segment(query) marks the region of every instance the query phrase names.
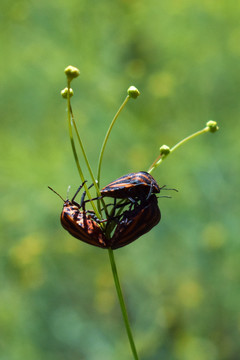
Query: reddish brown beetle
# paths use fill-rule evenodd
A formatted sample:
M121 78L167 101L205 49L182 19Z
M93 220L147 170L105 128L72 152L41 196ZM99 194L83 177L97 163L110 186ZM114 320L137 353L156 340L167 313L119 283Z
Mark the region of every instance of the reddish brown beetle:
M117 249L126 245L134 241L157 225L161 218L161 214L157 202L157 198L153 193L151 196L144 200L130 204L129 209L116 217L112 217L107 220L107 227L113 225L117 218L117 225L112 236L108 239L99 224L105 220L100 221L96 217L95 213L90 211L85 211L85 204L88 200L84 200L85 196L85 192L83 193L80 204L76 203L75 199L83 184L82 184L77 191L71 200L65 200L55 191L49 187L53 191L64 201L63 209L60 218L62 226L74 237L86 243L105 249L109 248L113 249ZM124 205L114 205L116 208Z
M82 184L77 191L71 200L65 200L57 193L53 189L49 187L52 191L56 193L64 202L63 209L60 218L61 223L64 229L68 231L71 235L80 240L86 243L99 247L103 248L107 248L107 240L99 224L102 221L97 221L95 216L90 212L85 211L85 200L84 202L85 192L83 195L80 204L76 203L74 199L82 188L83 184Z
M153 194L146 200L135 206L133 210L128 210L124 211L111 239L111 244L110 246L113 250L124 246L134 241L138 238L151 230L155 226L160 222L161 216L160 210L158 206L157 197Z
M143 171L139 171L141 172L127 174L115 180L101 189L101 195L105 197L106 196L115 198L119 198L123 199L128 198L131 200L141 199L146 199L150 197L154 193L159 193L161 189L153 177L148 173Z

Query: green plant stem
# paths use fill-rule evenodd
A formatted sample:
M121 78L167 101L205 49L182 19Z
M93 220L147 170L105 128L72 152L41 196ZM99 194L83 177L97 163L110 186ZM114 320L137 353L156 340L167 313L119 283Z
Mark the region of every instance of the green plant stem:
M128 94L127 96L117 112L112 121L110 125L106 135L101 149L99 158L97 175L98 185L100 185L101 165L102 165L103 156L106 145L110 134L113 127L113 126L122 110L130 98L130 97Z
M73 114L72 110L72 106L70 109L71 110L71 114L73 126L76 133L77 137L81 150L83 154L84 159L86 163L90 176L96 190L97 194L97 196L99 196L101 195L99 189L99 188L94 177L91 167L86 154L85 150L83 146L83 144L80 137L76 124Z
M169 154L170 154L178 148L184 144L188 141L198 136L210 131L208 126L203 129L194 133L191 135L185 138L179 142L171 148ZM150 167L148 171L149 174L152 173L153 170L158 167L167 156L160 154L158 157Z
M72 112L70 98L70 81L68 81L68 94L67 98L68 114L68 124L70 140L74 157L77 167L82 183L85 181L85 180L79 161L76 149L75 144L73 137L72 126L73 128L73 123L75 124L74 120L72 116ZM94 203L91 199L91 195L85 182L84 184L84 188L93 208L94 212L95 212L96 216L100 218L100 215ZM79 136L80 143L80 147L82 143Z
M85 151L79 134L74 118L71 105L70 104L71 115L71 119L75 130L80 147L83 154L84 158L85 161L93 183L98 197L101 197L101 194L97 183L95 179L89 162ZM93 206L93 210L94 209L96 214L99 219L101 218L101 209L99 205L98 206L98 209L96 213L96 207ZM103 199L101 199L101 202L106 213L107 213L107 210L106 205ZM98 201L98 205L99 204L99 199ZM100 226L104 226L103 224Z
M125 303L124 300L120 284L118 275L115 261L113 251L112 249L108 249L109 256L113 275L116 289L121 309L128 337L130 345L133 355L134 359L137 360L139 359L133 338L129 321Z

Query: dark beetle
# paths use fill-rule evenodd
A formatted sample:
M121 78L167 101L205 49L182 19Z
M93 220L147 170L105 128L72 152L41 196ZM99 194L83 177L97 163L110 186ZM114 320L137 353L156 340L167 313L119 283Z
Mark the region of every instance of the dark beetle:
M117 226L116 226L112 236L107 238L99 223L107 220L98 220L94 212L85 210L85 191L83 194L79 205L75 200L75 199L83 184L82 184L77 191L71 200L65 200L58 194L64 202L63 209L60 218L62 226L74 237L86 243L105 249L109 248L116 249L127 245L152 229L161 220L161 215L157 201L157 197L153 194L144 199L139 202L130 203L128 211L127 209L121 214L115 217L114 216L108 219L106 228L112 225L112 221L116 223L117 218ZM117 208L123 205L113 205ZM49 187L52 190L56 193L53 189Z
M104 197L108 196L109 197L118 198L122 199L129 198L130 200L137 199L146 199L150 197L153 193L159 193L161 189L153 177L148 173L143 171L139 171L141 172L127 174L115 180L101 189L101 195Z
M76 203L75 200L76 196L83 186L84 182L78 189L71 201L69 199L65 200L57 193L53 189L48 187L53 191L64 201L63 209L61 213L60 220L63 227L66 230L73 236L78 239L86 243L99 247L103 248L107 248L107 240L99 224L101 222L97 220L95 214L91 212L87 212L85 209L85 203L84 199L85 197L85 192L83 193L82 198L80 204Z
M67 199L64 203L63 209L60 218L62 226L73 236L78 239L84 242L98 247L107 248L107 240L100 226L94 218L84 210L80 211L78 207L68 200Z
M153 193L149 198L137 205L131 210L124 211L111 239L111 244L110 246L113 250L124 246L134 241L138 238L151 230L155 226L160 222L161 216L160 210L158 206L157 198Z

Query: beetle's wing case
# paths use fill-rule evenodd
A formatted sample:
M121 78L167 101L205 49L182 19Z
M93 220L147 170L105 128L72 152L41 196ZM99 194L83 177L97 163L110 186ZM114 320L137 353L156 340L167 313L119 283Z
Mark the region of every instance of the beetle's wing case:
M158 224L161 218L160 210L158 206L157 199L155 195L151 195L149 199L137 206L133 210L129 210L124 212L121 220L117 226L113 235L111 242L111 248L116 249L126 245L136 240L136 239L150 231L152 228Z
M143 171L139 171L141 172L127 174L115 180L104 187L101 191L102 196L107 196L117 198L122 198L135 197L140 198L144 196L149 196L153 193L160 193L160 188L155 179L148 173Z
M87 243L98 247L105 248L107 247L107 240L101 228L97 222L93 219L92 219L90 215L87 215L85 211L80 211L78 207L70 203L65 202L60 218L63 228L67 230L71 235L80 240Z

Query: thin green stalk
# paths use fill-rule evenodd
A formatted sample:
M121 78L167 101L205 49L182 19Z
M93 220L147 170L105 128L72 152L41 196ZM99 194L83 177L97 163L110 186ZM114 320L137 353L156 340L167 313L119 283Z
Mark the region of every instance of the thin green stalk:
M201 130L196 132L182 140L175 145L170 149L169 154L171 153L184 144L188 141L198 136L210 131L210 130L209 126L206 126L205 128ZM148 171L149 175L153 170L158 167L167 156L168 155L160 154L158 157L150 167Z
M84 147L79 134L76 124L73 114L71 104L70 107L72 121L77 137L81 150L89 172L91 178L97 193L97 196L99 196L101 195L99 189L99 188L94 177L91 167L86 154Z
M130 97L128 94L127 96L117 112L112 121L110 125L106 135L101 149L99 158L97 175L98 185L100 184L101 167L103 158L104 151L110 134L114 124L116 121L122 110L130 98Z
M98 197L102 196L101 195L98 185L95 179L89 162L80 137L76 124L74 118L72 110L72 106L71 108L71 112L72 122L77 136L78 140L80 146L86 163L93 183ZM96 213L99 219L101 218L101 209L99 205L98 205L98 212ZM101 201L102 205L105 210L106 214L107 212L107 210L106 205L103 199L101 199ZM98 204L99 204L99 200L98 199Z
M73 120L71 108L70 95L70 82L68 79L68 93L67 97L68 115L68 124L70 140L73 152L74 157L77 167L80 177L82 182L86 181L85 180L79 161L76 149L75 144L73 137L72 126L73 128ZM90 201L94 211L96 215L100 218L100 215L94 203L91 199L91 195L86 184L87 183L84 183L84 187L87 195Z
M109 257L111 265L113 275L116 289L121 309L128 337L133 356L135 360L139 360L137 352L133 338L129 321L125 303L124 300L120 284L115 261L113 251L112 249L108 249Z
M205 127L204 129L198 131L187 137L179 142L174 146L171 149L171 153L178 148L188 141L192 139L209 131L209 127Z

